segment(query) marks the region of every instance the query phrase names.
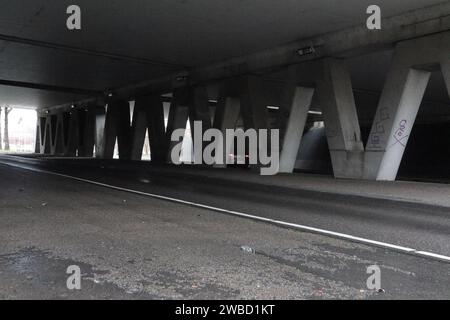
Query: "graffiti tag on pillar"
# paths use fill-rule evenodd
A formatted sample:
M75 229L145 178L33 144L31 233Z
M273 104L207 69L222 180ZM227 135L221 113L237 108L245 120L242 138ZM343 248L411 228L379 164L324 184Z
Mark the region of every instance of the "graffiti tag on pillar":
M393 145L392 146L399 144L403 146L404 147L406 147L406 142L408 137L410 136L406 134L406 132L407 120L404 119L400 121L398 127L394 133L393 138L394 136L395 141Z
M370 141L370 142L373 146L374 147L378 147L381 143L381 135L385 134L385 129L384 122L389 119L390 119L390 116L387 108L381 108L379 112L376 120L374 125L374 129L371 136Z
M81 10L79 6L77 5L69 5L71 6L67 7L66 13L70 16L67 18L66 25L69 30L81 30Z
M371 5L367 8L366 13L370 15L367 20L366 25L369 30L380 30L381 28L381 8L377 5Z

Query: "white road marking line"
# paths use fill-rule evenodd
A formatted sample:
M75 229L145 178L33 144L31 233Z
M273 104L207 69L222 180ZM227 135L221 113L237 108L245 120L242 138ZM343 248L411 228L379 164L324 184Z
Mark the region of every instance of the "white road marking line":
M146 196L158 199L191 206L223 213L236 216L269 223L280 226L287 227L299 230L306 231L351 241L393 250L425 258L430 258L441 261L450 262L450 256L447 256L411 248L368 239L328 230L312 227L259 216L221 208L170 197L121 187L90 180L68 175L21 165L1 162L3 164L10 166L37 172L53 175L91 184L125 192Z

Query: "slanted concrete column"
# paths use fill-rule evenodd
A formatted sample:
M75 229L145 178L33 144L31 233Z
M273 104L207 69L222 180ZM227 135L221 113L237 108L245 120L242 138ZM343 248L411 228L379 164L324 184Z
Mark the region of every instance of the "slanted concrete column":
M146 133L149 126L148 119L148 110L150 107L149 99L148 96L136 98L134 108L132 122L132 141L131 160L142 160L142 153L145 140Z
M225 137L227 129L235 129L240 113L240 102L239 93L234 85L230 81L222 84L219 91L219 96L213 123L214 128L218 129L222 132L222 136ZM215 167L226 167L226 161L230 153L234 153L234 150L228 149L225 141L223 144L224 148L222 164L216 164Z
M364 159L364 149L362 141L351 81L350 75L341 60L331 59L325 59L319 63L317 82L317 87L319 102L323 113L327 138L335 177L342 178L362 178Z
M51 126L51 154L54 155L63 155L64 153L64 131L63 116L63 112L59 112L55 114L50 116Z
M442 55L440 61L441 68L445 83L446 83L447 91L450 97L450 55L449 57L450 48L448 48ZM449 46L450 47L450 43Z
M147 130L149 135L149 141L151 153L151 161L154 163L161 163L165 162L167 153L165 132L164 123L164 112L162 100L159 94L155 94L153 95L143 96L136 99L134 108L132 126L133 134L132 157L133 160L141 160L143 147Z
M171 137L173 132L178 129L185 130L187 122L189 118L189 101L190 96L188 87L175 90L173 96L169 111L168 123L167 125L166 136L168 148L167 157L167 161L171 163L171 155L173 147L178 144L178 141L171 141Z
M191 132L193 141L194 161L196 163L202 163L202 159L203 151L207 143L202 142L203 133L207 130L211 128L211 116L210 112L208 94L206 88L203 86L199 86L191 89L190 95L189 110L189 115ZM201 123L201 130L197 130L195 123Z
M35 152L37 153L44 154L50 154L51 150L51 145L50 132L48 122L50 122L49 117L48 115L38 115L37 119L36 142Z
M263 129L270 130L268 115L267 100L261 77L253 76L246 76L239 80L241 86L240 91L240 101L241 113L243 120L245 129L253 129L258 130ZM258 154L270 154L270 132L267 133L267 140L265 144L258 140L258 145L257 150ZM260 164L252 164L252 168L258 168Z
M40 129L40 118L38 114L36 121L36 126L35 143L35 153L38 154L40 153L41 141L41 139L40 134L41 136Z
M63 113L63 117L64 137L65 141L64 146L64 156L71 157L76 157L77 153L79 141L79 127L78 110L71 110L73 111Z
M240 95L241 103L241 113L243 117L244 123L246 129L251 128L258 130L259 129L269 129L268 116L267 103L261 78L256 76L245 76L240 81L242 86Z
M427 85L431 74L429 71L415 69L410 67L411 60L408 56L415 53L400 47L396 52L391 69L384 87L366 148L364 178L374 180L395 180L410 134L412 129Z
M49 115L47 120L48 122L50 137L50 154L55 156L57 137L57 114L51 114L53 115Z
M95 157L98 158L105 158L105 131L106 113L105 109L103 106L103 111L96 114L95 119Z
M450 96L450 58L449 58L447 59L446 59L441 62L441 66L444 79L446 83L448 93Z
M148 130L151 155L151 161L154 163L165 163L167 160L167 152L168 146L166 136L164 113L164 108L163 103L159 95L152 95L150 98L150 107L148 115L149 117L149 126Z
M286 129L282 130L282 147L280 157L280 163L279 172L284 173L292 173L294 169L295 165L309 110L315 89L310 87L299 87L296 83L288 82L286 86L282 104L280 107L280 118L285 117L288 119L280 119L280 125Z
M92 157L95 143L96 129L96 118L97 114L104 112L104 108L100 106L91 105L85 109L79 111L79 139L78 156L83 157Z
M97 152L99 158L112 159L114 154L114 149L116 141L117 140L119 151L119 158L122 159L127 160L131 159L131 137L130 114L129 102L122 100L116 100L110 102L107 107L106 115L103 117L101 113L96 116L96 133L97 139L96 146L98 146L99 152ZM102 129L103 127L103 136L101 136Z

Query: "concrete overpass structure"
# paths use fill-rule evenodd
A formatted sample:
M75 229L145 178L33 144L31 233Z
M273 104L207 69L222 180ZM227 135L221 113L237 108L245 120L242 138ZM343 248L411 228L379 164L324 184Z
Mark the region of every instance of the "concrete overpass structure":
M246 128L279 128L282 140L280 172L293 172L306 123L316 120L323 120L335 177L377 180L395 180L414 122L447 123L450 119L450 3L439 0L378 1L382 14L382 30L368 30L366 26L366 10L372 1L348 0L345 4L329 1L166 1L162 2L120 1L78 1L82 16L82 30L67 30L66 25L68 1L22 1L1 1L0 26L0 95L5 103L36 106L38 113L36 152L55 155L93 157L106 158L112 158L116 139L121 159L139 160L147 128L149 133L153 162L165 162L170 151L169 138L173 130L185 127L188 119L202 121L204 128L215 127L223 130L235 127L240 118ZM365 142L361 134L362 126L372 128ZM130 117L130 102L134 102L134 111ZM320 113L311 117L310 110Z
M113 298L134 299L448 299L450 272L450 184L450 147L450 2L439 0L345 0L166 0L162 1L114 0L0 0L0 104L31 106L37 110L36 154L0 154L0 299L34 298L43 299ZM180 128L188 137L194 120L201 122L203 131L213 127L221 132L235 128L280 129L280 175L264 176L232 166L170 165L171 133ZM368 30L366 8L374 3L381 7L381 30ZM421 166L436 171L439 183L416 181L404 171L410 168L418 174ZM81 30L67 30L67 6L75 4L81 8ZM68 267L79 266L82 290L70 290ZM368 286L369 267L380 266L381 288ZM145 139L149 139L151 163L140 160ZM312 175L301 171L326 172L330 175ZM114 161L116 144L121 161ZM205 148L203 144L194 145L194 151Z

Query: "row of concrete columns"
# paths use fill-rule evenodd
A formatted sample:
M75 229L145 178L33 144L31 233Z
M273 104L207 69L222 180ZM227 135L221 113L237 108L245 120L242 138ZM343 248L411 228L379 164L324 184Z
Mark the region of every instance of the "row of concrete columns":
M286 90L286 96L282 105L283 109L288 111L289 116L284 117L285 126L280 125L285 131L280 163L280 172L292 172L313 93L317 95L319 104L322 110L333 169L335 177L377 180L395 180L396 176L428 82L432 71L441 69L450 95L450 32L429 37L402 42L396 45L393 61L382 92L367 145L363 146L350 76L343 61L331 58L305 65L292 67L290 71L291 75ZM310 85L297 85L309 81Z
M450 93L450 33L445 33L420 39L410 40L397 44L393 61L379 103L367 145L363 145L350 75L343 60L331 58L289 67L284 93L279 104L277 127L280 131L281 147L279 172L293 172L311 102L315 99L321 108L335 177L377 180L395 180L402 157L432 70L441 68ZM173 131L179 129L185 130L187 122L201 121L203 132L197 132L191 123L192 135L203 135L205 130L214 127L225 133L226 129L235 129L238 119L242 118L245 128L270 129L268 115L267 102L261 76L245 76L224 81L220 87L214 119L211 118L209 97L205 86L179 88L173 92L166 129L164 122L164 109L160 94L136 97L132 120L128 101L111 100L106 107L90 106L84 110L78 109L38 117L36 152L70 156L91 156L95 144L96 156L102 158L112 158L117 139L120 159L140 161L146 132L149 136L152 162L162 163L170 161L171 150L176 143L170 140ZM205 145L194 145L195 161L200 155ZM234 151L225 149L224 158Z
M95 122L97 113L102 112L100 107L91 107L91 108L68 111L38 116L37 122L36 143L36 153L64 156L73 156L92 157L95 143Z

